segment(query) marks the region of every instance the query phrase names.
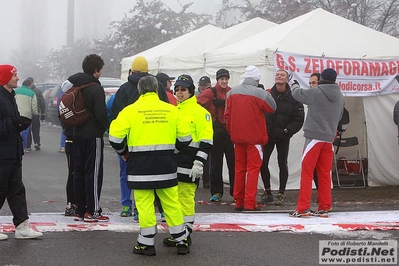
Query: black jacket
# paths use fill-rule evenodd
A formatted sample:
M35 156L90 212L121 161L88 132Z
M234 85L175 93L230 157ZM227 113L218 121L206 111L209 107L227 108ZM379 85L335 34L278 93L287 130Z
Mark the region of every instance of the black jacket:
M304 108L303 104L297 101L292 97L291 90L288 84L286 86L287 90L283 93L278 92L275 85L269 90L277 105L277 108L274 113L265 113L269 139L277 139L275 140L283 139L287 139L292 137L296 133L300 130L303 125L304 121ZM288 129L288 133L284 133L284 129Z
M83 95L86 107L90 111L91 115L90 119L83 125L74 127L74 135L97 137L102 138L104 133L109 126L109 122L107 116L106 106L105 101L105 93L103 88L100 82L97 78L92 75L85 73L77 73L68 78L68 79L72 84L77 86L87 84L93 82L97 83L84 88L81 91Z
M35 93L37 100L38 111L39 115L42 114L42 115L45 114L45 101L42 92L35 86L30 89Z
M138 87L137 86L141 77L152 75L148 73L140 72L138 73L134 73L128 77L128 81L120 86L120 87L116 93L113 105L112 106L112 117L109 117L111 121L115 119L118 115L121 110L127 106L137 101L139 97ZM167 95L165 90L162 84L158 81L158 93L159 99L165 102L169 103Z
M22 156L23 152L22 141L19 130L14 127L12 123L13 120L20 118L15 98L15 93L13 89L11 93L2 86L0 86L0 163L1 165L17 163L22 161Z

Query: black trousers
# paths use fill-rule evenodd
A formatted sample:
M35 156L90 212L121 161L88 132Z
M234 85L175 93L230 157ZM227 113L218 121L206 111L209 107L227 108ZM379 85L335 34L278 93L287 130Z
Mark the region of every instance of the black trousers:
M74 196L77 206L76 213L83 216L85 212L93 213L96 212L102 212L99 202L103 183L103 153L104 143L103 138L99 138L87 136L74 136L73 141L74 176Z
M65 152L67 160L68 170L68 174L66 187L67 205L70 201L71 204L76 204L75 202L73 185L74 181L74 170L73 149L73 143L71 138L67 138L65 144Z
M24 185L22 181L22 163L21 162L13 164L0 165L0 210L4 205L6 198L13 217L13 223L16 227L28 218L27 205L26 198L26 194Z
M211 195L218 193L223 194L223 157L225 155L229 174L230 190L230 195L233 196L234 180L235 168L234 170L235 165L234 148L233 144L227 131L218 129L214 131L214 135L213 144L211 151L210 170L210 189Z
M276 145L277 151L277 155L279 170L280 168L279 175L279 192L284 193L288 179L288 161L287 163L288 158L290 139L276 140L271 139L264 147L263 156L263 160L261 168L261 174L265 189L271 189L270 178L271 178L270 173L268 166L270 157Z
M28 134L27 147L27 148L31 148L32 141L32 137L35 144L38 144L40 147L40 125L41 127L40 120L40 115L33 115L32 117L31 126Z
M209 154L209 155L205 163L204 162L203 171L203 177L202 175L203 184L204 186L208 185L209 187L209 181L210 183L209 179L210 165L210 160L211 154Z

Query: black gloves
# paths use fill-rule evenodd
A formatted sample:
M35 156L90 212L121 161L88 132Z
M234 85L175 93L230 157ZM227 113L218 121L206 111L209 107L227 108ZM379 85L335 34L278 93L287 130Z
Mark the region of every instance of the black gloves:
M31 123L31 119L30 119L26 117L21 116L21 117L12 121L13 126L19 131L21 132L22 131L29 127L29 126Z
M40 119L42 121L46 120L45 119L45 114L41 114Z

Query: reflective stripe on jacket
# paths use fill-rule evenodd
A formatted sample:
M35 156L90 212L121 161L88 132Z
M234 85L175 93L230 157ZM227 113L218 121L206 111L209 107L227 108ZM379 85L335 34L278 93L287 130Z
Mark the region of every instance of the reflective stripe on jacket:
M189 176L194 160L199 160L205 164L213 143L213 133L212 118L210 114L207 110L197 103L197 98L194 96L182 102L178 102L179 115L189 127L193 141L185 148L176 155L178 167L177 174L179 181L192 183L192 180Z
M178 115L178 111L176 107L160 100L157 94L153 92L150 92L140 96L135 103L128 106L121 111L116 119L111 123L109 135L109 139L112 146L120 155L125 154L129 149L128 170L128 186L132 189L154 189L171 187L177 185L177 165L174 153L175 148L179 150L191 143L191 137L188 126Z

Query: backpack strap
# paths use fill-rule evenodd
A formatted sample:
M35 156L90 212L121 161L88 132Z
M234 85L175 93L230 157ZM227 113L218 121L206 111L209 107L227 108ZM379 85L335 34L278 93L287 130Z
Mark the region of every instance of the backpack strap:
M217 99L217 92L215 87L211 87L212 93L213 91L214 99ZM219 122L218 115L218 106L215 106L215 120L218 120Z

